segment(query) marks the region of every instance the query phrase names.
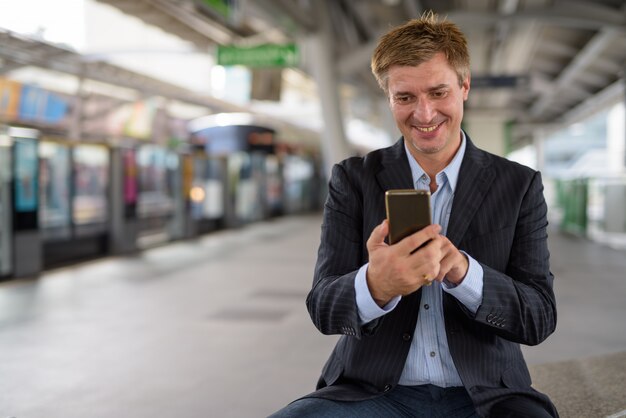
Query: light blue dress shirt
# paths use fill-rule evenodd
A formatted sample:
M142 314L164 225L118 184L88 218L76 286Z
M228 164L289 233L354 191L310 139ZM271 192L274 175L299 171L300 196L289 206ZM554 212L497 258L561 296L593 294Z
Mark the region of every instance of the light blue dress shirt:
M475 314L482 301L483 279L483 269L472 257L464 253L469 260L469 269L463 281L457 286L450 285L444 280L443 284L436 281L430 286L422 287L421 305L417 323L410 349L399 383L403 385L412 385L431 384L441 387L463 386L450 354L445 328L442 299L442 291L448 292ZM462 131L462 141L459 150L448 166L436 175L437 190L431 195L431 208L433 222L442 226L441 235L446 234L459 172L466 146L465 135ZM365 324L393 310L402 298L397 296L381 309L374 301L367 285L366 276L368 264L364 264L359 271L355 280L356 299L361 323ZM408 157L415 188L429 190L430 179L411 155L405 143L405 151Z

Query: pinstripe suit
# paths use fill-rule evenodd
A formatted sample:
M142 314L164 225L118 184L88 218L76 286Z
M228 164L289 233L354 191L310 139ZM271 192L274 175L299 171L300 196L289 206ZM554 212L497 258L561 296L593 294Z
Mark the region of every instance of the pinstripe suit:
M532 389L530 378L519 344L536 345L552 333L556 324L555 300L552 288L553 277L549 270L546 225L546 207L540 173L477 149L468 137L467 146L461 168L447 233L452 243L481 263L484 271L483 301L475 316L453 297L444 292L443 303L447 338L451 354L462 381L480 414L487 417L492 405L502 397L514 394L525 394L549 404L548 398ZM366 242L372 231L385 217L384 190L414 187L402 139L391 147L373 152L362 158L348 158L333 168L323 219L321 241L312 289L307 298L307 307L315 325L323 334L343 334L322 371L316 392L308 395L340 400L355 400L371 398L391 389L399 380L410 346L410 338L416 326L421 290L403 298L395 309L381 318L360 327L354 288L354 280L357 270L368 261Z

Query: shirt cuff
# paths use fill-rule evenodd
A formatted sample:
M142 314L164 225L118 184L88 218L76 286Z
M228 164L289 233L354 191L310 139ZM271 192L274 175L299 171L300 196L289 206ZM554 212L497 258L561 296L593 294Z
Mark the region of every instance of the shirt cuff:
M402 296L396 296L382 308L376 303L372 297L368 287L366 274L369 263L367 263L358 270L355 280L355 284L356 301L361 325L371 322L371 321L380 317L391 311L396 307Z
M469 310L475 314L482 303L483 293L483 269L481 265L469 255L462 251L461 252L467 257L469 264L468 272L460 284L456 285L448 284L445 279L442 286L444 291L452 295L458 300Z

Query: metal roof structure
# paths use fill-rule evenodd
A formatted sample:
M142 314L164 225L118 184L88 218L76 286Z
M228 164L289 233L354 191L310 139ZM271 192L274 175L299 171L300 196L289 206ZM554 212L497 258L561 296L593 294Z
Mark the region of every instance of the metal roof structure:
M83 80L92 80L110 86L125 88L135 93L136 98L157 96L209 109L213 112L251 112L248 108L210 96L197 93L170 83L126 69L102 60L80 54L70 48L8 31L0 28L0 77L17 69L28 66L46 69L61 74L67 74ZM316 142L314 132L302 127L298 127L286 121L252 112L251 114L271 126L279 128L286 133L286 143L293 142L288 136L293 129L297 129L302 145L310 146ZM112 99L113 106L120 106L125 101ZM75 94L82 94L79 90ZM82 98L88 100L89 96ZM85 114L82 119L87 119Z
M2 62L0 69L0 76L21 67L30 66L42 68L79 77L135 90L146 96L155 95L221 111L246 111L242 107L208 96L196 94L178 86L128 70L104 61L90 59L66 47L20 35L0 28L0 58Z
M468 112L500 113L519 126L529 126L570 122L607 104L624 99L624 69L626 65L626 2L622 0L304 0L297 1L277 0L239 1L235 19L228 20L202 7L200 1L186 0L97 0L116 7L193 43L202 50L213 44L251 45L255 43L300 40L330 23L337 69L342 82L349 83L372 94L380 94L369 68L369 59L379 36L390 27L431 10L458 24L467 36L470 45L473 88L467 107ZM327 16L320 15L320 1L326 1ZM303 70L309 72L305 62Z
M370 57L379 36L392 26L431 10L458 24L468 37L471 55L472 89L466 108L467 114L497 114L516 125L516 140L523 142L535 127L569 123L613 103L624 100L624 70L626 66L626 0L291 0L221 1L233 7L231 16L226 17L207 7L206 3L221 3L195 0L98 0L192 43L199 50L205 52L216 45L250 46L263 43L302 42L309 36L323 30L331 30L335 69L340 81L369 96L383 97L369 69ZM199 95L167 83L129 71L102 61L87 61L73 50L0 31L0 57L3 61L1 72L5 73L20 66L34 65L167 97L224 111L243 111L241 107L211 97ZM311 63L304 59L300 69L311 75Z

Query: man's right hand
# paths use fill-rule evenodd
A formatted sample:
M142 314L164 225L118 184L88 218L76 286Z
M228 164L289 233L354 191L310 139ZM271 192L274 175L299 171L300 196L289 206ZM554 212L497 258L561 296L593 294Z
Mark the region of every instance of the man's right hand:
M422 286L428 284L439 275L440 261L442 257L440 246L435 244L440 236L441 227L437 225L430 225L393 245L389 245L384 241L388 233L388 220L384 221L374 229L367 242L367 248L369 256L369 264L367 272L367 282L371 295L379 306L384 306L393 298L400 295L404 296L414 292Z

